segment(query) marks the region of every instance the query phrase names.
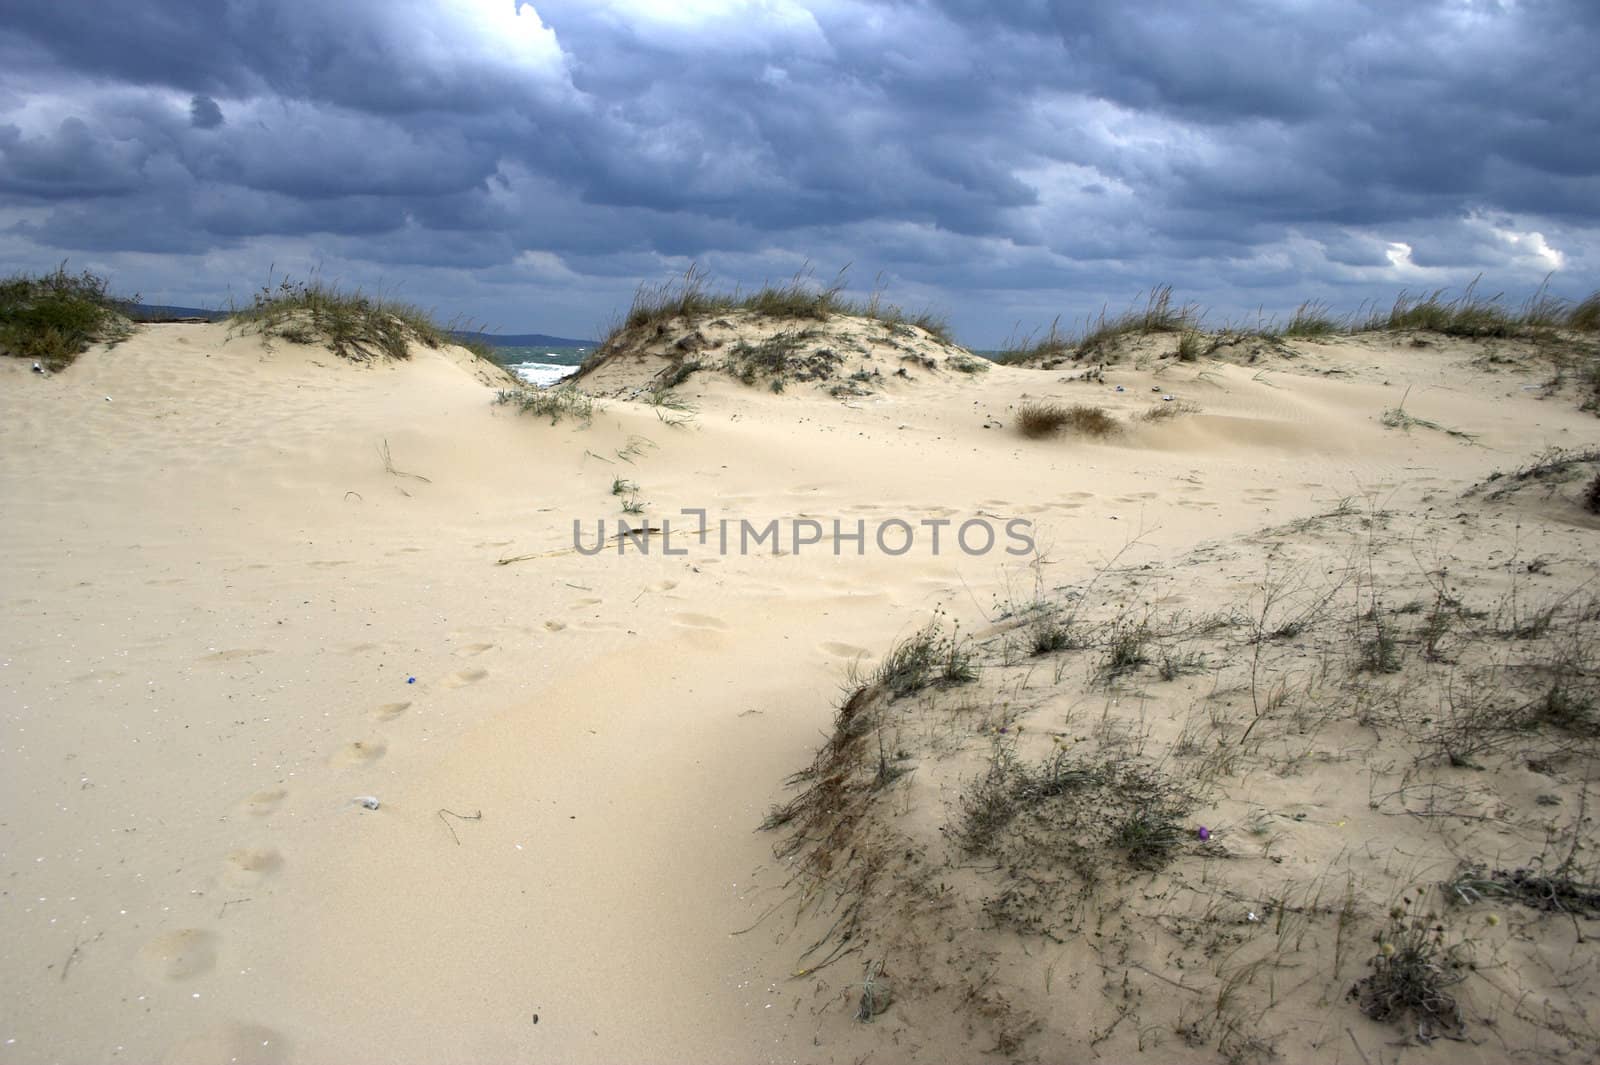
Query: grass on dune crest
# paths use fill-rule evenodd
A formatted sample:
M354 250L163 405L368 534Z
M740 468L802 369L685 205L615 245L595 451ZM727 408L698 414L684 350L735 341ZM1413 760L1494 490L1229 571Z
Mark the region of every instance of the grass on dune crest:
M711 316L742 311L769 318L825 321L838 315L871 318L894 328L915 327L944 342L954 343L945 317L930 310L914 316L884 301L878 291L862 302L844 296L844 270L828 285L817 284L806 270L784 283L765 285L750 293L713 290L706 272L695 265L678 278L658 285L640 285L625 317L607 330L594 355L601 356L623 335L658 328L675 319Z
M229 319L248 330L302 344L325 343L335 354L356 362L381 357L408 359L412 342L435 348L452 343L464 347L479 357L493 362L493 349L485 342L457 337L459 322L441 326L428 312L413 304L371 297L357 290L348 292L319 279L296 281L286 277L274 286L270 281L257 292L248 307L234 309Z
M1574 301L1552 295L1543 285L1519 306L1508 303L1504 294L1484 295L1475 279L1453 298L1445 288L1422 294L1403 290L1387 309L1366 306L1352 314L1336 314L1324 300L1304 300L1285 321L1267 316L1246 327L1224 326L1223 333L1258 337L1315 339L1366 332L1428 331L1454 337L1547 340L1559 333L1600 333L1600 291ZM1110 316L1103 310L1077 333L1062 331L1059 316L1043 333L1014 340L992 357L999 363L1036 364L1047 360L1105 358L1118 338L1163 333L1180 334L1179 358L1191 362L1203 352L1203 313L1193 304L1175 303L1170 283L1156 287L1120 315Z
M52 371L63 369L94 342L116 343L130 335L132 328L123 311L140 300L137 295L122 300L108 295L108 281L88 271L77 274L67 274L64 264L51 273L37 276L18 274L0 281L0 353L36 361Z

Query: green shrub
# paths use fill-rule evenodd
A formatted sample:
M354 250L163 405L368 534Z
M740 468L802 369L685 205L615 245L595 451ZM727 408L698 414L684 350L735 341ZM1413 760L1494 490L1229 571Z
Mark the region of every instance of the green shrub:
M108 296L108 281L87 271L77 275L67 274L64 265L52 273L39 276L15 275L0 282L0 352L35 361L53 371L64 368L95 342L117 342L131 335L132 328L122 311L139 300L137 295L125 300Z

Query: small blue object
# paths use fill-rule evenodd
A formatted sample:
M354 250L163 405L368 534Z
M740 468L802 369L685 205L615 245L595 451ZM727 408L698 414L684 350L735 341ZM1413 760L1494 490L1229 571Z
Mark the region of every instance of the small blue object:
M1124 386L1120 385L1115 386L1115 391L1120 393L1125 391Z
M407 684L416 684L416 679L413 675L407 678Z

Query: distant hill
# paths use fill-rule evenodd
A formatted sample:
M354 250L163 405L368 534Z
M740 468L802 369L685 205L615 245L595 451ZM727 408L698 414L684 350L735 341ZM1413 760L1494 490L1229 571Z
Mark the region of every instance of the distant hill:
M491 334L475 331L455 331L451 334L463 340L479 340L495 347L524 347L585 348L598 346L598 341L557 337L543 334L517 334L511 335ZM125 306L125 313L134 321L153 322L198 318L216 322L229 317L227 311L157 304L134 304Z
M545 347L562 348L597 347L599 342L592 340L557 337L543 334L512 334L508 335L458 331L453 334L463 339L473 339L482 341L496 347Z
M200 318L209 321L218 321L228 317L228 312L170 305L132 304L124 306L124 313L134 321L151 322L193 318Z

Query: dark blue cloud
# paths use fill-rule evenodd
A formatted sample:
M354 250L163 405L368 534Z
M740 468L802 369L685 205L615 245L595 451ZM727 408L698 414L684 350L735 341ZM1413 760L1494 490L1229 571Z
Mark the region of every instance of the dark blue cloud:
M358 271L414 267L468 300L474 279L520 275L536 263L544 285L615 293L614 278L662 275L696 257L750 283L804 262L854 262L863 283L879 271L943 298L975 341L992 340L1014 311L1055 300L1069 313L1165 280L1221 301L1272 290L1366 292L1482 271L1522 285L1558 264L1557 286L1593 287L1600 253L1600 77L1589 53L1600 34L1600 6L1581 0L1267 3L925 0L714 2L693 8L644 0L387 0L133 0L110 19L86 0L60 0L9 13L0 31L0 256L47 261L65 250L186 256L327 246ZM1410 274L1387 254L1395 241L1412 247ZM571 332L582 324L541 319L509 323Z

